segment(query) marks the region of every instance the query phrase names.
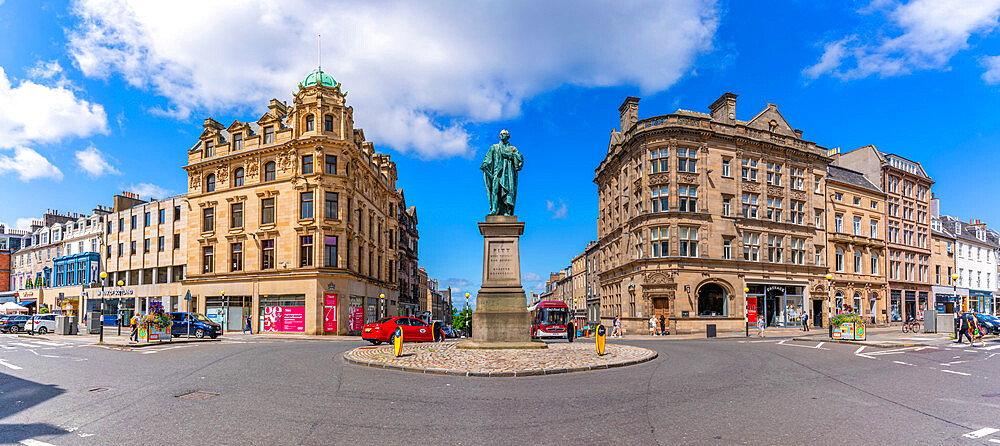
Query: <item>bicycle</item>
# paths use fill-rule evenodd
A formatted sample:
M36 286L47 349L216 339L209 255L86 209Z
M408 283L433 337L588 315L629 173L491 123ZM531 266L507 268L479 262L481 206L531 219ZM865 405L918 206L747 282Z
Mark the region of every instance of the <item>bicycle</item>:
M902 332L905 333L910 332L915 333L919 333L919 321L909 321L911 322L904 323L902 327Z

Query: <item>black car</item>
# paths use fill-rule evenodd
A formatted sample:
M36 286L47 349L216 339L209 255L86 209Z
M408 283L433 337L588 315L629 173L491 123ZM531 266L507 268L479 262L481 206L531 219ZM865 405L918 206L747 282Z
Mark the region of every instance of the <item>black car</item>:
M4 320L0 321L0 332L9 333L17 333L23 331L26 323L30 320L31 316L27 315L14 315L10 316L7 316Z
M984 334L1000 334L1000 320L993 316L985 314L976 313L975 315L977 319Z

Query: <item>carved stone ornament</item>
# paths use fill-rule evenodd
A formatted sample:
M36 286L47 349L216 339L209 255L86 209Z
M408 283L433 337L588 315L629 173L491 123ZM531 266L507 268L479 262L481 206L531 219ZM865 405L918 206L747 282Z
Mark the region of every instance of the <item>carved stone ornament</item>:
M698 184L699 180L699 176L697 174L689 173L678 173L678 182L682 183L693 184Z
M822 282L816 282L813 287L813 291L816 292L823 292L825 291L824 286Z
M200 175L196 174L191 174L190 177L190 187L192 190L196 190L200 189L200 181L201 183Z
M665 274L656 272L658 273L647 273L644 281L648 284L664 284L668 282L668 278Z
M217 178L220 183L225 183L228 179L228 167L226 166L220 166L217 170L216 174Z
M248 162L246 169L246 176L250 178L256 178L258 174L258 160L252 160Z
M277 162L278 168L283 172L288 170L291 168L294 161L294 150L289 150L279 155Z
M654 174L650 175L649 180L649 185L662 185L669 184L669 175L665 173L661 173L659 174Z
M795 200L801 201L805 201L806 197L806 196L805 192L796 190L794 190L790 193L790 197Z
M780 196L784 194L784 190L782 188L774 186L768 186L767 190L767 194L772 197L776 196Z
M760 192L760 185L757 183L749 182L746 182L742 183L742 190L745 191L749 192L758 193Z

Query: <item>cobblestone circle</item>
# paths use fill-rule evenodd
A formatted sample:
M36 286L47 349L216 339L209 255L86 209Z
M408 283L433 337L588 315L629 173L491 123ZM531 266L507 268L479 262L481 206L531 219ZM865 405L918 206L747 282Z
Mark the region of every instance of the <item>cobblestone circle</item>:
M411 372L484 377L507 377L544 375L612 368L642 363L657 358L657 353L651 350L626 345L606 344L605 355L598 356L593 342L549 343L547 349L519 350L457 349L455 341L404 344L402 357L393 357L392 345L361 347L344 353L343 357L347 362L358 365Z

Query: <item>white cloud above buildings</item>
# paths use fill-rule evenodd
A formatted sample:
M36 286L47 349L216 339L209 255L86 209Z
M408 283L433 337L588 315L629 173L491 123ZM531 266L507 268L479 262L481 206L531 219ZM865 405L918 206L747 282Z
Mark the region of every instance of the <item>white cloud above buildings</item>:
M121 175L120 171L110 164L103 153L95 147L91 145L85 149L76 152L75 156L78 166L93 178L98 178L107 175Z
M13 148L13 156L9 155L10 150L0 151L0 174L15 173L19 179L26 182L37 179L45 179L62 180L63 176L62 172L47 159L36 151L27 147L19 146Z
M698 55L711 50L721 13L713 0L674 0L625 5L613 2L545 2L517 1L500 8L489 2L389 2L317 3L304 0L248 3L236 0L213 2L189 1L165 2L78 0L71 9L81 21L68 32L71 59L86 76L97 78L120 76L135 87L147 89L168 99L168 107L157 111L182 119L235 110L254 118L272 96L287 101L295 87L317 64L317 34L323 34L323 68L341 82L356 110L355 119L373 141L429 159L471 154L469 124L512 119L520 114L523 101L566 84L584 87L636 85L646 94L664 90L691 71Z
M102 106L78 97L75 92L63 86L48 86L39 84L29 80L23 80L15 86L0 66L0 149L10 148L32 144L49 143L72 137L84 137L107 131L107 117Z
M562 200L564 199L559 198L557 203L550 200L546 200L546 208L551 214L551 219L566 219L568 216L568 205Z
M906 3L894 1L878 0L858 12L865 14L875 14L885 22L874 21L876 29L860 29L849 35L823 43L824 53L816 64L804 69L803 76L808 79L814 79L827 75L847 81L872 76L889 77L909 74L918 70L946 69L952 58L961 51L970 48L970 38L994 33L1000 25L1000 0L916 0Z
M153 198L162 199L171 195L171 191L156 185L149 183L138 183L136 184L132 184L124 188L127 191L137 194L140 198L145 199Z

